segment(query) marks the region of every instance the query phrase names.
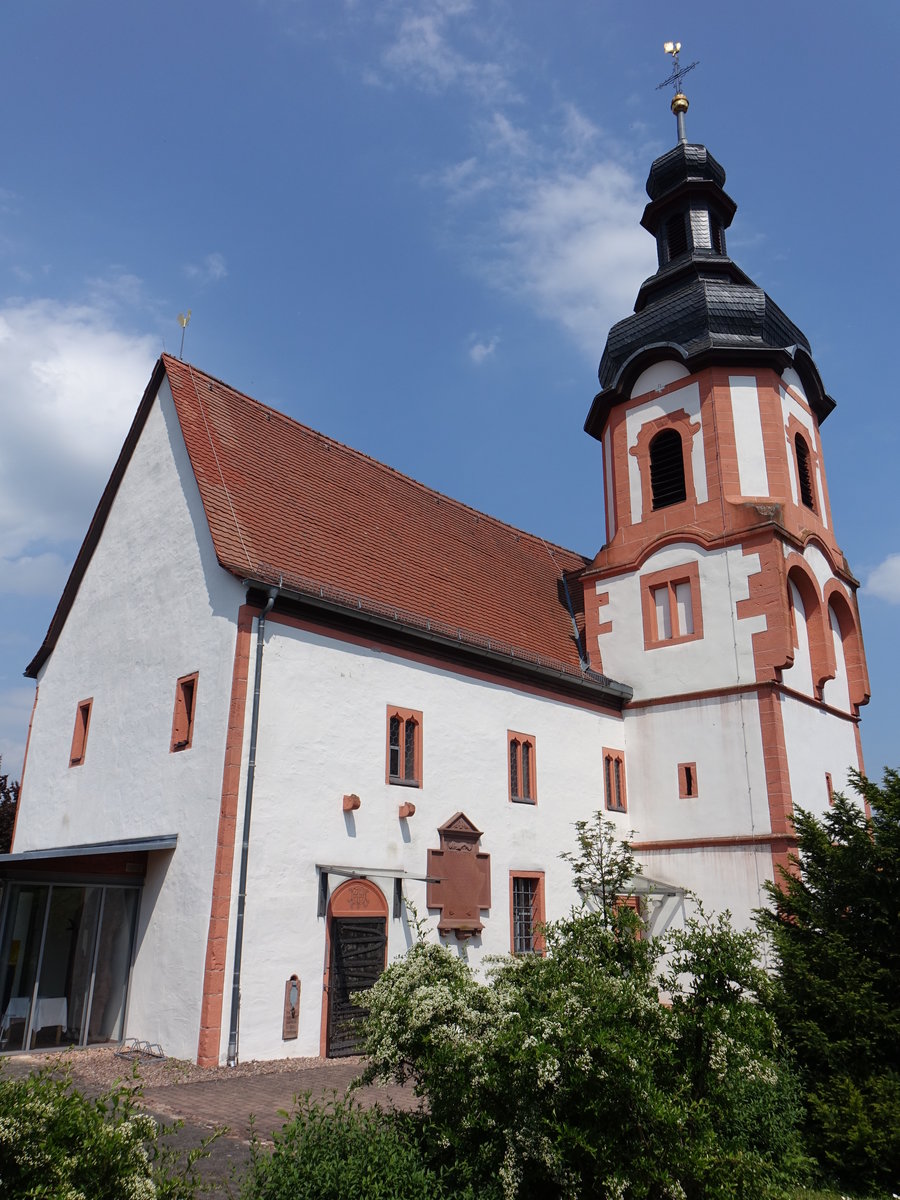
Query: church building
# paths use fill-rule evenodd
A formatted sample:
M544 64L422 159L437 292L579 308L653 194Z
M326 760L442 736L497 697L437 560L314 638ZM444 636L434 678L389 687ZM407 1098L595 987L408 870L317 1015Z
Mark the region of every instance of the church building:
M577 898L561 852L574 849L574 822L601 810L632 843L643 870L634 890L651 934L682 918L691 893L746 926L792 846L793 806L821 812L861 760L859 713L869 693L853 576L835 537L820 429L833 408L803 332L729 257L726 236L736 210L717 159L684 136L684 96L677 94L678 144L651 164L642 224L658 245L658 271L641 285L633 312L610 330L586 424L604 480L606 543L590 556L559 546L483 514L293 420L168 354L159 358L45 637L26 673L37 682L12 853L0 857L0 1051L139 1039L201 1064L356 1052L359 1008L353 1001L416 936L410 903L429 932L476 965L486 953L542 953L541 924L565 915Z

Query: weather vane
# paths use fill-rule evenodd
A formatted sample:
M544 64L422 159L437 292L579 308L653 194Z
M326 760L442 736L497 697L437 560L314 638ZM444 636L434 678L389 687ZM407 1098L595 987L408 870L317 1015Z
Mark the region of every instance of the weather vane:
M671 84L675 87L675 94L671 103L671 110L676 117L679 142L686 142L684 115L688 109L689 105L688 99L681 89L681 83L685 75L699 65L697 60L682 68L679 63L680 42L669 41L664 43L664 52L672 55L675 69L671 75L656 87L660 90Z
M185 334L186 328L190 322L191 316L191 311L189 308L186 314L182 313L178 313L178 321L182 331L181 336L181 344L179 358L183 360L183 354Z

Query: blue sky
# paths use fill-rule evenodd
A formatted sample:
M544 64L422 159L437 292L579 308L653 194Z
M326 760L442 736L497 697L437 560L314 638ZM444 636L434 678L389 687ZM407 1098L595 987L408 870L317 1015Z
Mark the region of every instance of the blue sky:
M654 241L638 227L649 163L676 141L668 93L654 88L671 71L662 41L680 39L683 64L701 60L688 79L688 137L706 144L724 165L738 212L728 238L730 254L804 330L837 409L822 429L837 536L857 577L874 698L862 724L867 769L900 764L895 730L900 692L900 536L896 479L900 434L897 410L896 59L900 6L876 0L847 5L760 1L753 5L575 0L228 0L128 5L92 0L32 0L4 12L0 59L4 151L0 165L0 751L5 769L20 770L34 686L20 674L37 648L158 352L179 349L178 312L192 309L184 357L233 385L481 509L591 555L604 541L599 445L582 432L608 327L631 310L640 280L655 269Z

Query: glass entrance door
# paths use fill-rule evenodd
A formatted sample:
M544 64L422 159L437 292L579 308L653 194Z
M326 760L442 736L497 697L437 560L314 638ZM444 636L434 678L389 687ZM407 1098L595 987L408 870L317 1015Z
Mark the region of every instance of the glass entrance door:
M43 884L11 884L3 938L0 948L0 1050L6 1051L121 1040L139 889L96 885Z

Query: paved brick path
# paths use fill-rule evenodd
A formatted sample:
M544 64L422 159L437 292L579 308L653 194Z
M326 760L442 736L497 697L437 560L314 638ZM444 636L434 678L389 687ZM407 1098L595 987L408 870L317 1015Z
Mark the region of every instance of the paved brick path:
M314 1098L342 1095L361 1071L360 1064L326 1060L322 1065L291 1072L239 1077L232 1079L224 1078L145 1089L142 1103L147 1110L168 1120L182 1119L194 1125L208 1128L227 1127L229 1137L249 1138L251 1115L259 1138L269 1139L273 1130L280 1128L284 1122L283 1112L292 1109L294 1097L309 1091ZM414 1107L417 1101L410 1090L393 1086L382 1088L371 1087L359 1090L355 1095L366 1107L376 1102L406 1108Z
M212 1195L236 1199L249 1162L249 1140L252 1117L257 1138L269 1142L273 1131L280 1129L297 1095L309 1091L314 1098L329 1098L335 1093L342 1096L362 1069L358 1060L324 1060L319 1064L297 1070L231 1077L219 1074L212 1079L144 1088L142 1107L168 1125L177 1119L185 1124L167 1139L167 1144L183 1154L198 1145L216 1129L226 1130L210 1145L208 1157L197 1165L197 1172ZM413 1109L417 1102L410 1089L394 1087L361 1089L354 1094L365 1107L375 1103ZM7 1059L3 1068L8 1077L29 1074L38 1064L21 1056ZM83 1090L96 1094L98 1089L87 1087Z

